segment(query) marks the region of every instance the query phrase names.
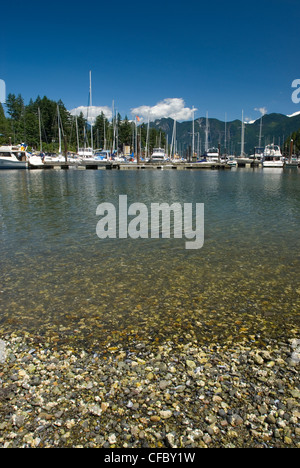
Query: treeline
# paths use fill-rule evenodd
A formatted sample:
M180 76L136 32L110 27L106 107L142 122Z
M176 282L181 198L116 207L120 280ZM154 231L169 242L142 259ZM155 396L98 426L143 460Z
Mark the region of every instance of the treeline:
M131 121L125 116L124 120L118 113L110 122L102 112L96 119L92 129L88 124L86 117L82 113L76 118L69 113L61 99L57 102L49 99L45 95L42 99L39 95L35 101L31 100L26 106L21 95L8 94L5 106L6 116L2 105L0 103L0 144L11 144L16 145L22 143L27 144L30 149L39 151L42 147L43 152L57 152L59 148L59 141L61 141L62 150L77 151L78 147L91 146L92 140L94 149L123 150L124 146L130 147L132 151L144 152L147 139L147 125L143 124L137 127L137 133L135 123ZM158 146L165 147L166 139L164 132L154 128L150 128L148 137L149 151Z

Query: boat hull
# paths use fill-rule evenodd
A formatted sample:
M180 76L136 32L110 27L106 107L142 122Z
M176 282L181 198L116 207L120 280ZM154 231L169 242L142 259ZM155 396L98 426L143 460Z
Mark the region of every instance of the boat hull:
M284 166L284 165L283 161L264 161L263 163L263 167L268 167L283 168Z
M5 159L0 159L0 170L4 170L21 169L27 169L27 162L25 161L13 161L15 160L10 161Z

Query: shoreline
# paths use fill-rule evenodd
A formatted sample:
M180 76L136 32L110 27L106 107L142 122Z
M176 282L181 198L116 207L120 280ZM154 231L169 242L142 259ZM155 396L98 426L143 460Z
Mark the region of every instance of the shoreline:
M55 348L28 333L23 336L12 333L0 338L0 448L23 448L79 447L112 449L117 448L271 448L300 448L300 405L299 364L300 340L295 339L277 341L271 338L263 348L245 338L244 342L203 345L196 340L181 344L167 341L161 345L140 340L134 343L129 350L121 345L100 344L98 352L89 352L69 346Z

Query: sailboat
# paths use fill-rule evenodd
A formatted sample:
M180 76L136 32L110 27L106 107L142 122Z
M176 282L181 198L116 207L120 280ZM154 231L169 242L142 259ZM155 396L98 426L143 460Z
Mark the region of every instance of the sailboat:
M264 147L262 147L262 122L264 113L263 115L262 113L260 120L260 121L259 140L258 145L254 150L254 154L250 154L249 158L259 162L260 163L262 162L263 158L264 151Z
M41 115L40 108L38 108L38 114L39 128L40 148L40 153L39 155L35 154L28 154L28 161L29 167L39 168L43 167L44 164L42 156L43 147L42 146L42 140L41 121Z
M205 151L204 156L207 162L215 162L219 161L219 152L217 148L213 147L209 148L209 133L210 131L209 126L208 111L206 114L206 119L205 138Z
M44 158L44 162L65 162L65 156L63 156L62 151L62 125L59 108L59 105L57 105L57 116L58 136L58 140L59 144L58 153L56 156L50 156L46 155Z
M245 158L245 128L244 115L244 111L242 111L242 119L241 136L241 151L240 158Z
M84 138L84 147L78 149L78 155L86 161L87 160L93 160L94 162L94 158L93 137L93 123L91 120L91 146L89 147L86 146L87 140L87 132L85 128L84 133L85 131ZM87 114L87 122L89 115L89 111L92 107L92 79L91 70L89 73L89 102Z
M170 152L170 157L173 163L174 162L178 162L178 158L176 158L176 123L177 125L176 119L174 119L173 130L171 143Z

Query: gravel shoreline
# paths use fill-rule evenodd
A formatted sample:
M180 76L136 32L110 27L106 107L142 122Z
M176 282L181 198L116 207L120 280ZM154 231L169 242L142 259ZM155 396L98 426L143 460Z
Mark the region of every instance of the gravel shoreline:
M47 341L42 341L28 334L23 335L11 334L0 337L0 448L102 447L107 448L206 448L220 447L237 448L300 448L300 397L299 372L300 340L295 338L279 342L271 340L262 348L249 340L239 343L201 345L195 340L185 343L166 342L160 345L139 340L128 349L121 345L102 344L98 354L68 347L52 348Z

